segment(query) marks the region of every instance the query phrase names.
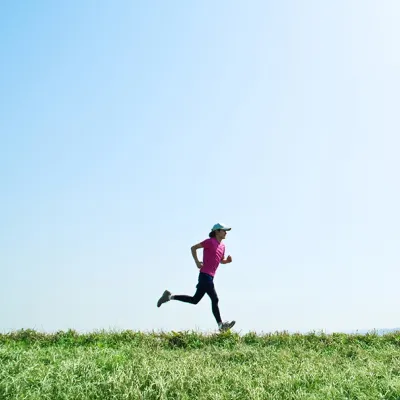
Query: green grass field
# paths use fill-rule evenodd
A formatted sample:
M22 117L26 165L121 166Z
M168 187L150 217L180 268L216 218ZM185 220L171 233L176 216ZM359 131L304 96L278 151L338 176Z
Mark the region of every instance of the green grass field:
M382 336L373 334L361 335L332 334L328 335L320 333L298 334L277 333L265 335L228 333L211 335L204 335L193 332L147 333L128 331L113 333L102 332L87 334L78 334L72 331L47 334L26 330L0 335L0 400L35 399L39 400L78 399L242 399L375 399L400 400L400 333L393 333Z

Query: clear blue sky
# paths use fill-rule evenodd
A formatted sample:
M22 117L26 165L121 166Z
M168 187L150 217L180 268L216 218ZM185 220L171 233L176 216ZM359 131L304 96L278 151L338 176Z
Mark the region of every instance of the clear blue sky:
M47 331L72 328L82 332L103 329L164 330L216 330L208 297L195 307L174 301L158 309L156 301L166 287L176 294L193 294L198 274L189 247L205 238L215 221L233 225L225 243L234 263L221 266L215 279L223 319L236 319L238 331L332 331L399 327L400 157L400 47L400 4L396 1L204 1L87 1L3 3L0 18L0 331L29 328Z

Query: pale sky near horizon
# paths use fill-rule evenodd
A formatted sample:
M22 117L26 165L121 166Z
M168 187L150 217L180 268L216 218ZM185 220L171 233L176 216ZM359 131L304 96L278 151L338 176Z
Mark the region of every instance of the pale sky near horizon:
M156 301L166 287L176 294L194 294L198 272L190 254L190 246L206 238L213 223L222 222L233 226L224 243L234 263L220 266L215 281L223 319L236 319L235 331L339 331L400 327L398 308L400 217L399 158L400 138L400 3L394 0L286 1L118 1L56 2L40 0L32 3L5 2L0 9L0 36L0 332L28 328L44 331L71 329L86 331L105 329L214 331L216 327L208 297L196 306L172 301L158 309Z

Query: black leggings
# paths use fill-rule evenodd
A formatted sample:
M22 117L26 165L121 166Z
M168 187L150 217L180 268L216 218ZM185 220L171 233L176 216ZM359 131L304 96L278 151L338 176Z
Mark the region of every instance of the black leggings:
M209 275L204 273L199 273L199 280L197 285L197 289L194 296L182 295L174 295L174 300L176 300L192 304L198 304L203 297L207 293L211 300L212 306L212 312L218 324L222 322L218 305L219 299L214 286L213 277Z

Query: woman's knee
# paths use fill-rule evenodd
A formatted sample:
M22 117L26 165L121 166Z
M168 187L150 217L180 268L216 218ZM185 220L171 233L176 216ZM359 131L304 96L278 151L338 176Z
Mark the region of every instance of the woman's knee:
M192 303L195 305L199 303L201 299L201 297L194 296L192 299Z

